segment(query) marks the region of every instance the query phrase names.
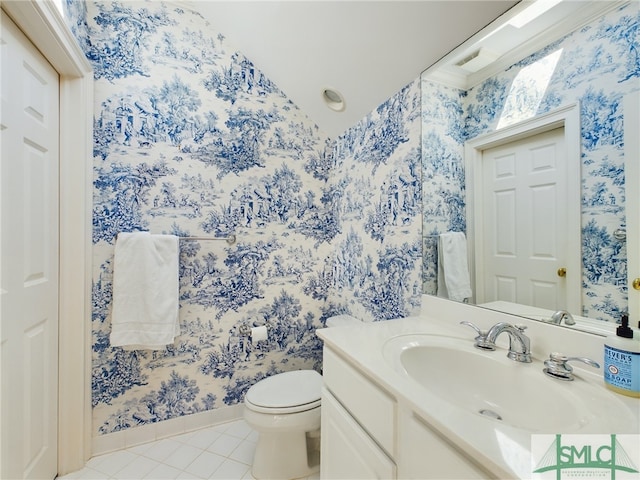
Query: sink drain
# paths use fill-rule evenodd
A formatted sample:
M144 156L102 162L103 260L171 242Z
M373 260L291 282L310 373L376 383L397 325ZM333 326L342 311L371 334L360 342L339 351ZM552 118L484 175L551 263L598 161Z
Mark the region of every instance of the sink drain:
M480 414L498 420L502 420L502 417L497 413L491 410L487 409L483 409L479 411Z

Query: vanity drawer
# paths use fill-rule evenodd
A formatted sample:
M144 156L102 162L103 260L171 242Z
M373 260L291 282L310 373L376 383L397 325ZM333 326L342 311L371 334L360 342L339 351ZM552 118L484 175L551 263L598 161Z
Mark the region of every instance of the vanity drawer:
M323 388L322 393L321 457L320 478L325 479L334 479L338 480L351 479L397 479L397 469L395 464L378 444L374 442L371 438L333 396L330 392Z
M399 438L398 478L427 480L432 479L440 480L509 478L508 476L497 477L467 456L462 450L443 435L433 430L427 422L418 416L407 410L402 409L399 415L399 424L398 428Z
M395 446L396 402L392 397L331 350L325 346L323 353L323 376L325 385L360 425L391 457L395 457Z

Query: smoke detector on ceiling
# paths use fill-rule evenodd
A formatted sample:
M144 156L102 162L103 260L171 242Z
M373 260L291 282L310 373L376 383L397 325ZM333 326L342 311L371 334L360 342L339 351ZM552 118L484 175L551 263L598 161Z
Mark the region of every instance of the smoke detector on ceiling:
M499 55L483 47L475 51L455 64L457 66L469 72L473 73L478 71L494 62L499 56Z

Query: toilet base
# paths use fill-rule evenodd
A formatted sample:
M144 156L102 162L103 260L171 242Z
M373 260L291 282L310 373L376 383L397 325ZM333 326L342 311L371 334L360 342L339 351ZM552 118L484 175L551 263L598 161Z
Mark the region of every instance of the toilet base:
M291 480L309 476L319 471L319 430L312 432L281 432L277 433L265 432L260 432L254 456L251 472L253 477L260 480Z

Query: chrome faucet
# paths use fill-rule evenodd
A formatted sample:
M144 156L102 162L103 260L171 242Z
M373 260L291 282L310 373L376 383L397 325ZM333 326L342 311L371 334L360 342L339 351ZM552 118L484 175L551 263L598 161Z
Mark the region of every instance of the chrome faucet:
M500 334L505 333L509 334L509 350L506 357L518 362L531 363L530 339L523 333L527 326L519 325L514 325L504 322L500 322L491 327L488 331L482 331L477 326L470 322L463 321L459 323L469 326L475 330L478 334L475 338L474 347L486 350L495 350L496 346L495 342Z
M564 310L558 310L552 314L548 322L553 324L560 325L563 319L564 319L566 325L573 325L576 323L572 315L568 311Z
M514 325L504 322L499 322L492 327L487 333L486 341L489 343L495 344L497 337L504 332L509 335L509 350L507 354L508 358L518 362L529 363L531 362L530 340L524 333L526 326L520 325Z

